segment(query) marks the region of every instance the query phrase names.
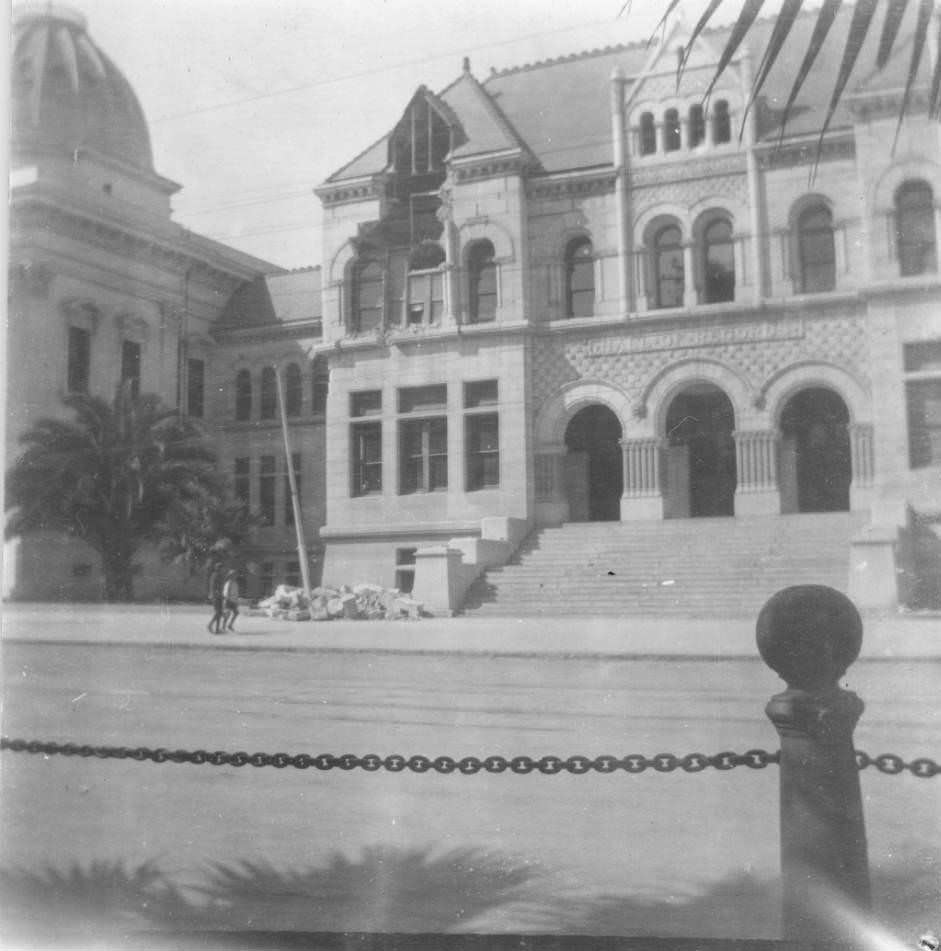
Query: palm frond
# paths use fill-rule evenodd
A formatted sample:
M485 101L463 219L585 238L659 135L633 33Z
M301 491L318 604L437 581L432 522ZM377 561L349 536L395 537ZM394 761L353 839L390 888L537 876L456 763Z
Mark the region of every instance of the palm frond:
M917 22L913 40L913 46L906 83L893 140L893 153L897 144L902 124L910 98L912 88L918 73L934 9L934 0L920 0Z
M783 139L784 133L788 118L806 79L821 49L840 8L842 0L825 0L818 11L817 20L809 44L785 105L780 122L780 138Z
M737 51L763 6L764 0L746 0L734 25L703 99L708 100L717 82Z
M657 34L665 25L669 18L679 5L682 0L669 0L664 13L652 32L647 45L649 46L654 40Z
M692 32L678 64L676 81L679 88L682 75L695 43L699 36L705 28L713 15L722 3L722 0L710 0L708 5L701 15Z
M931 83L929 102L929 114L932 118L937 119L941 118L941 19L939 23L938 35L936 43L936 48L939 52L936 59L935 67Z
M857 0L852 16L841 63L834 88L819 136L818 153L826 132L829 126L866 39L880 0Z
M888 0L886 12L877 57L877 69L882 69L887 63L904 16L909 0Z
M752 87L743 115L741 130L745 128L745 120L752 106L756 100L795 22L803 4L803 0L785 0L776 18L772 32L753 80Z

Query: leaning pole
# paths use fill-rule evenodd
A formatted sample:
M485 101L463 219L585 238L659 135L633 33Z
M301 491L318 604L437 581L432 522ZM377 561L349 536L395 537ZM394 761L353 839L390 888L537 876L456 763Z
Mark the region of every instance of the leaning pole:
M301 573L303 591L309 605L311 601L311 592L309 574L308 558L298 494L296 478L293 465L290 439L285 407L283 385L280 369L276 364L274 368L287 471L291 496L299 564Z

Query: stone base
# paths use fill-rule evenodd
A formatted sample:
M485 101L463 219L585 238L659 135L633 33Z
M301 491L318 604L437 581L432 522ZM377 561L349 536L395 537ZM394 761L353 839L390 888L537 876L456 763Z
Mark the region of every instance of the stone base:
M750 491L746 492L736 491L734 502L735 516L776 515L781 514L781 499L777 490L767 490L765 491Z
M621 522L660 520L664 519L664 508L662 495L642 497L622 497L620 501L620 518Z
M876 610L895 611L899 603L897 567L898 530L891 526L869 526L852 539L851 546L849 595L860 610Z

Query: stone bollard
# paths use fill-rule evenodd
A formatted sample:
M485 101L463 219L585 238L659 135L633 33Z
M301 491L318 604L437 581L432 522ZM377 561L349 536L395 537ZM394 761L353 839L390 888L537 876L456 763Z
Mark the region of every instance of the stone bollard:
M786 941L846 940L848 922L869 911L870 891L865 825L852 733L865 705L855 694L837 686L840 679L859 654L862 640L862 621L851 600L836 590L821 585L801 585L783 589L766 602L756 622L757 643L762 658L786 683L788 688L770 699L765 711L780 734L780 827L783 898L782 933Z

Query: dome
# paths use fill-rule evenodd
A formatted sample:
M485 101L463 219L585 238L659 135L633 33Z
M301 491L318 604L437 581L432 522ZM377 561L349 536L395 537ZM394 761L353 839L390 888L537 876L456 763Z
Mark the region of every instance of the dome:
M152 173L154 173L149 131L140 105L127 79L87 36L85 18L78 12L49 2L19 5L13 12L13 41L11 61L13 146L15 150L50 149L72 152L78 149L90 149Z

